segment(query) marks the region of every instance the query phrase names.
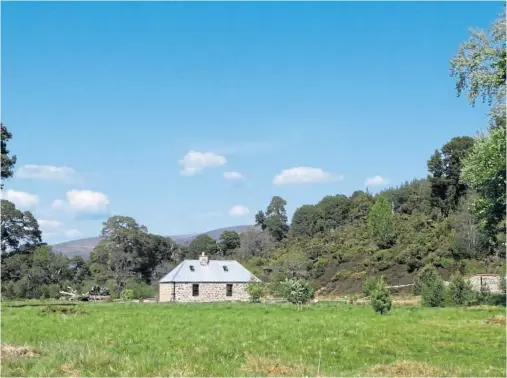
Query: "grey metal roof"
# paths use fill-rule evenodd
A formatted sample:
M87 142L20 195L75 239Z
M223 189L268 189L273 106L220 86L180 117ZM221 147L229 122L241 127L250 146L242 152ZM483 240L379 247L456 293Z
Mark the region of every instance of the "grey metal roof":
M234 260L209 260L208 264L203 266L199 260L184 260L183 262L162 278L159 283L186 282L246 282L244 283L254 280L258 281L258 279L238 262ZM227 271L223 269L224 265L227 269ZM193 271L191 270L191 266L193 266Z

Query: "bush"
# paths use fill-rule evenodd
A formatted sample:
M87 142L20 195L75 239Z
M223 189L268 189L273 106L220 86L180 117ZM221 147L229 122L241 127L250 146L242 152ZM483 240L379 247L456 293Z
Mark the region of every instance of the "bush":
M500 278L500 282L499 284L501 292L504 295L502 296L506 296L507 295L506 284L506 278L505 276L501 276Z
M261 282L254 281L250 281L247 286L246 290L247 292L250 296L250 300L253 302L260 302L261 298L265 297L265 285Z
M310 277L314 279L316 279L322 276L325 272L325 265L320 260L316 262L315 262L310 270Z
M378 280L377 280L372 292L371 293L371 304L374 310L382 315L390 311L392 306L392 299L388 290L387 285L382 277Z
M154 297L156 296L156 289L148 284L144 282L137 282L133 281L135 282L128 282L126 286L126 289L131 289L132 291L132 299L142 299Z
M476 299L475 301L477 305L488 304L490 299L491 295L489 288L486 284L482 284L480 288L479 292L476 293Z
M435 280L426 282L421 289L421 304L425 307L444 307L446 300L446 288L443 281L439 276Z
M282 289L282 293L285 299L290 303L298 305L298 306L306 303L314 298L314 291L309 283L300 281L295 279L287 279L281 283Z
M458 273L453 276L450 283L449 288L450 300L453 305L462 306L468 306L474 304L474 293L470 283L466 280Z
M436 269L433 265L426 265L418 271L416 275L414 281L413 292L416 296L422 294L422 290L423 286L427 285L431 285L435 280L439 279L439 275Z
M123 301L129 301L133 299L133 290L131 289L125 289L121 292L120 297Z
M487 303L490 305L497 306L506 306L506 298L505 294L490 294L489 298Z
M366 279L363 285L363 291L366 296L370 296L372 292L375 288L377 284L378 280L374 277L370 277Z

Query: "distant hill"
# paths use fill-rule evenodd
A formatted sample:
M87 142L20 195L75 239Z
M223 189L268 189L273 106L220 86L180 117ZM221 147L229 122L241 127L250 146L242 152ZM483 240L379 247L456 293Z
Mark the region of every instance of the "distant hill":
M76 256L80 256L84 259L88 259L91 253L91 252L101 239L100 237L90 237L66 242L53 245L52 247L53 251L61 253L67 257L72 258ZM227 227L208 231L204 233L217 240L218 240L222 232L227 231L236 231L237 233L241 233L255 226L249 225L242 225L240 226ZM188 245L199 233L194 234L168 236L174 241L179 244Z

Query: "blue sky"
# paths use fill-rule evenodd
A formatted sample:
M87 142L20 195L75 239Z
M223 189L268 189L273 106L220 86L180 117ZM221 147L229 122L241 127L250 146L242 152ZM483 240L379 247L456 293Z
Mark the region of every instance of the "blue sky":
M129 215L153 232L168 235L201 232L220 227L253 223L254 212L265 208L274 194L287 199L289 216L301 204L318 202L325 194L350 194L374 177L369 187L373 191L426 175L426 159L453 136L472 135L486 126L485 106L470 107L465 98L457 98L453 80L449 75L449 61L468 36L468 27L488 27L502 9L501 3L368 3L364 2L278 3L3 3L2 8L2 120L14 135L9 147L18 157L16 177L5 184L3 196L32 211L40 221L48 243L97 235L107 214Z

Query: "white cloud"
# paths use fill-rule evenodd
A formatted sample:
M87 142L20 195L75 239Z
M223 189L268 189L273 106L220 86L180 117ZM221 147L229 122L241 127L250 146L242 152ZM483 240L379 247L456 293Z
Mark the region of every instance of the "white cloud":
M178 160L183 169L180 172L181 175L190 176L195 175L203 169L207 167L215 167L224 165L227 161L225 157L216 154L212 152L197 152L192 150L187 153L182 160Z
M38 223L42 231L45 238L65 237L67 239L72 239L77 238L83 235L81 231L74 228L70 229L66 229L61 222L56 220L38 219Z
M233 206L229 211L229 215L233 217L240 217L249 214L249 210L247 207L240 205L235 205L237 206Z
M43 165L27 164L18 169L15 175L16 177L24 179L32 179L45 180L58 181L70 183L77 179L77 173L73 168L64 166L59 167L57 166Z
M244 178L244 177L241 173L234 171L230 171L232 172L224 172L224 178L227 180L239 180Z
M104 193L87 190L71 190L66 193L66 201L62 200L55 200L52 204L52 208L56 210L67 210L72 212L94 214L103 214L108 211L109 199Z
M62 223L58 221L54 220L50 220L40 219L39 218L38 223L41 229L50 230L52 230L60 228L62 225Z
M344 176L336 175L326 172L319 168L303 167L295 167L293 168L283 170L280 174L276 175L272 182L276 185L297 184L302 184L320 182L326 182L342 180Z
M365 186L380 186L388 184L388 179L382 177L377 175L377 176L367 178L365 181Z
M39 196L19 191L9 190L1 193L2 198L11 202L15 204L18 208L23 209L28 209L33 207L39 203Z

